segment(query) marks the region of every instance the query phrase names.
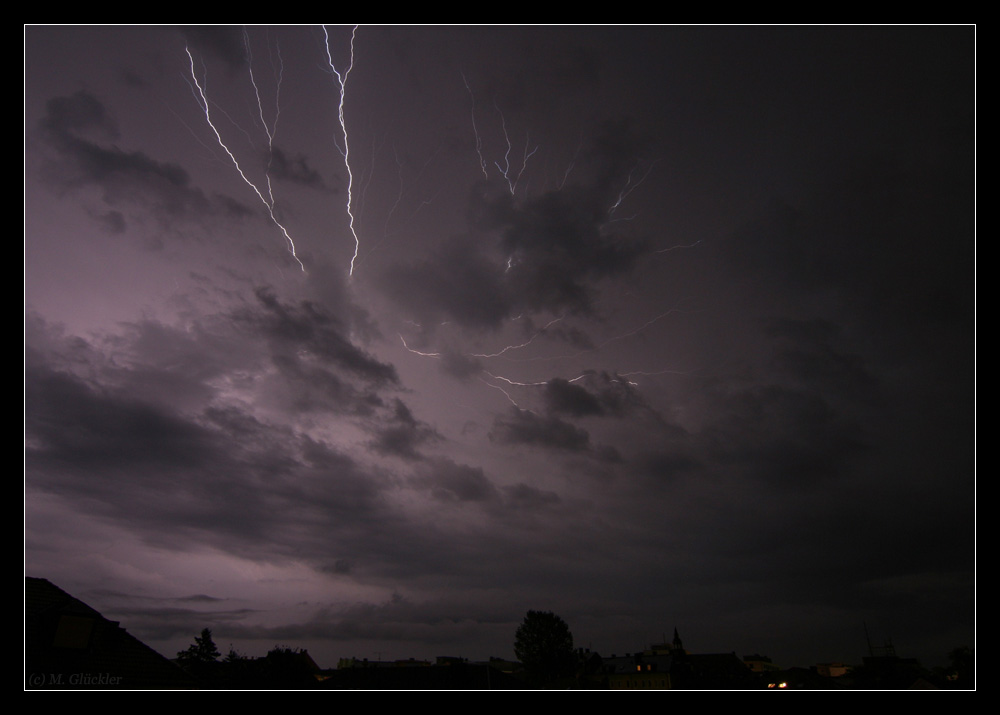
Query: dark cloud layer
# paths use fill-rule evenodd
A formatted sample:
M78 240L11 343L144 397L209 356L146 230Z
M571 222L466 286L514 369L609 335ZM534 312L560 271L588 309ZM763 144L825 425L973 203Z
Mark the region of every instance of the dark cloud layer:
M278 148L274 148L272 154L268 159L268 166L274 177L315 189L321 190L326 188L325 183L320 173L309 165L307 157L301 154L289 157Z
M496 416L490 438L502 444L516 445L523 444L576 452L585 451L590 447L589 433L557 417L551 416L547 417L539 416L532 412L513 407L506 416Z
M100 188L105 205L116 207L140 207L153 213L164 226L169 226L171 220L185 219L189 220L216 215L237 218L252 214L251 210L231 198L217 194L211 195L192 185L189 173L179 165L154 158L142 151L126 151L113 144L109 146L86 138L87 133L95 132L106 141L116 139L118 135L117 125L99 100L84 90L69 97L57 97L48 102L46 115L39 124L43 137L55 151L58 158L46 167L46 179L59 191L77 190L89 186Z
M398 379L394 367L379 361L352 343L344 334L346 327L340 318L330 314L320 305L306 301L297 306L284 304L270 290L262 288L254 291L261 310L249 309L238 314L237 319L248 324L268 340L276 358L282 360L284 369L293 370L312 358L326 364L332 364L367 381L375 383L396 383Z
M446 501L456 500L464 502L490 502L500 498L496 488L480 469L458 464L446 459L439 459L428 465L417 482L430 490L435 499Z
M371 444L372 449L383 455L393 455L408 459L415 459L420 456L416 448L426 443L437 441L440 437L431 427L416 420L407 406L397 397L394 401L393 417L388 423L376 428L376 438Z
M380 496L385 480L334 449L256 417L237 406L222 407L208 406L194 414L170 404L165 395L148 402L106 388L97 390L75 376L33 354L32 367L26 374L27 486L93 502L107 516L130 525L149 541L184 549L184 544L211 543L220 548L256 549L261 558L279 558L303 549L299 529L311 523L336 523L344 541L340 548L345 551L353 530L385 509ZM328 553L316 543L305 552L320 565L327 563ZM299 525L289 529L289 518ZM333 531L326 537L338 541Z
M555 378L547 383L544 390L544 398L547 408L553 412L569 414L577 417L611 415L620 417L637 408L643 406L641 398L625 379L618 376L612 378L606 373L588 373L583 384L576 384L560 378Z

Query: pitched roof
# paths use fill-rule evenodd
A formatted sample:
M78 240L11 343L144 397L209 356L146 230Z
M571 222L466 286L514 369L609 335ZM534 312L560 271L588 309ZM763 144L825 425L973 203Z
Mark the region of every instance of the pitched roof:
M29 688L137 689L187 688L195 686L195 681L179 667L131 635L117 622L106 619L96 610L57 587L46 579L25 577L25 686Z

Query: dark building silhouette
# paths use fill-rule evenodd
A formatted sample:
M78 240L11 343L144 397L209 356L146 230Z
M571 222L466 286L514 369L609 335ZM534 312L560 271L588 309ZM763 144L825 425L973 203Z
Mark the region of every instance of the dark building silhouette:
M686 649L675 627L672 641L652 645L645 651L620 657L614 656L604 659L607 675L607 681L609 689L752 689L762 687L761 681L735 653L707 654L691 654Z
M131 635L117 622L106 619L99 612L55 586L46 579L25 577L25 687L32 689L171 689L196 687L196 681L175 664Z

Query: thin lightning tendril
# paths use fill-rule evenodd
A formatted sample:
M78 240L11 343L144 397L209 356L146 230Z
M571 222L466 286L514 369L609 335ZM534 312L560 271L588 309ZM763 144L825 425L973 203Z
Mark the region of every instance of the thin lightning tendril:
M518 345L508 345L496 353L488 354L471 354L472 357L489 358L500 356L509 351L519 349L527 346L530 344L548 328L553 324L562 320L564 316L560 316L552 320L539 330L527 341Z
M638 165L629 173L625 186L622 188L616 201L611 207L608 212L609 216L613 214L621 204L625 198L642 184L651 172L655 164L655 160L647 169L641 178L633 184L632 177Z
M460 73L462 77L463 81L472 101L471 113L472 121L472 126L475 137L475 146L478 157L479 157L480 167L485 179L488 179L487 165L482 153L482 140L476 124L475 113L475 98L472 90L464 74Z
M558 190L562 190L565 186L570 174L573 170L577 159L582 148L583 142L583 136L581 130L581 137L573 156L565 171L562 179L558 186Z
M506 169L500 166L498 162L493 162L506 180L509 169L509 157L512 146L506 127L505 117L494 99L494 106L499 114L500 114L503 132L507 145L507 149L504 158Z
M251 187L268 210L270 216L275 225L280 229L288 242L291 253L300 266L303 273L306 271L304 265L297 255L294 242L287 230L274 215L274 206L273 199L269 201L258 188L244 173L237 159L226 145L211 118L208 100L196 74L193 57L188 47L184 47L189 59L192 78L198 91L199 104L204 112L208 124L215 134L220 145L231 159L237 171L246 184Z
M284 64L281 59L281 45L278 46L278 79L274 94L274 120L269 127L264 116L264 104L260 98L260 90L257 86L257 81L253 75L253 53L250 48L250 36L243 27L243 42L247 52L247 68L250 73L250 83L257 98L257 110L260 117L260 122L267 136L267 169L263 172L267 180L267 194L271 201L271 205L274 206L274 192L271 186L271 165L274 161L274 135L278 128L278 119L281 115L281 81L285 71ZM272 62L272 70L274 66Z
M528 160L538 151L539 146L537 144L529 153L528 148L530 144L530 136L527 132L524 152L522 160L522 166L516 178L515 179L511 188L511 193L513 193L526 168Z
M694 242L695 243L684 245L677 245L663 249L652 251L657 254L669 252L678 249L682 249L691 248L701 243L701 239Z
M612 343L637 334L658 321L674 313L685 313L690 312L677 308L672 308L649 320L642 325L626 333L612 337L593 347L570 354L553 356L540 356L528 358L517 358L507 357L503 359L515 362L526 362L549 361L575 358L585 354L592 353L600 350Z
M395 202L387 213L383 232L384 238L388 236L388 229L389 223L401 200L403 195L403 186L402 165L395 144L393 144L393 152L397 167L397 173L399 186L399 190Z
M364 255L359 258L358 265L362 263L384 243L389 239L389 225L392 218L403 197L403 176L402 172L403 166L399 158L395 145L393 143L393 152L397 168L398 182L399 186L396 200L386 215L383 227L382 237L373 246L368 249Z
M620 373L618 373L620 377L626 377L634 375L649 376L654 376L666 374L686 375L690 375L691 371L682 371L678 370L664 369L665 370L653 371L635 371ZM636 383L630 381L629 384L635 385Z
M270 128L264 116L263 105L258 87L253 73L251 45L247 31L244 27L243 33L250 79L256 96L261 123L268 138L268 162L265 174L267 182L269 199L273 207L274 200L270 171L273 160L273 142L280 113L280 92L283 75L283 64L280 53L280 44L278 48L279 67L275 97L275 116Z
M361 179L363 187L361 192L360 203L360 212L364 213L368 190L372 183L375 173L376 160L378 155L385 143L385 137L383 136L382 143L376 146L376 138L372 137L371 164L366 176L364 172Z

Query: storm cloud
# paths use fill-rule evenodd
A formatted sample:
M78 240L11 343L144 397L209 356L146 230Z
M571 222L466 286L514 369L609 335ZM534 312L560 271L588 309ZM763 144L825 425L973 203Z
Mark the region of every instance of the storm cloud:
M575 639L600 653L640 651L676 625L691 652L762 652L784 667L861 659L865 626L929 666L975 635L976 336L974 27L272 27L30 26L25 28L25 568L85 600L170 657L208 626L218 642L258 656L278 642L305 648L325 668L345 657L512 657L513 635L526 610L553 610L570 623ZM212 111L209 126L196 79Z

